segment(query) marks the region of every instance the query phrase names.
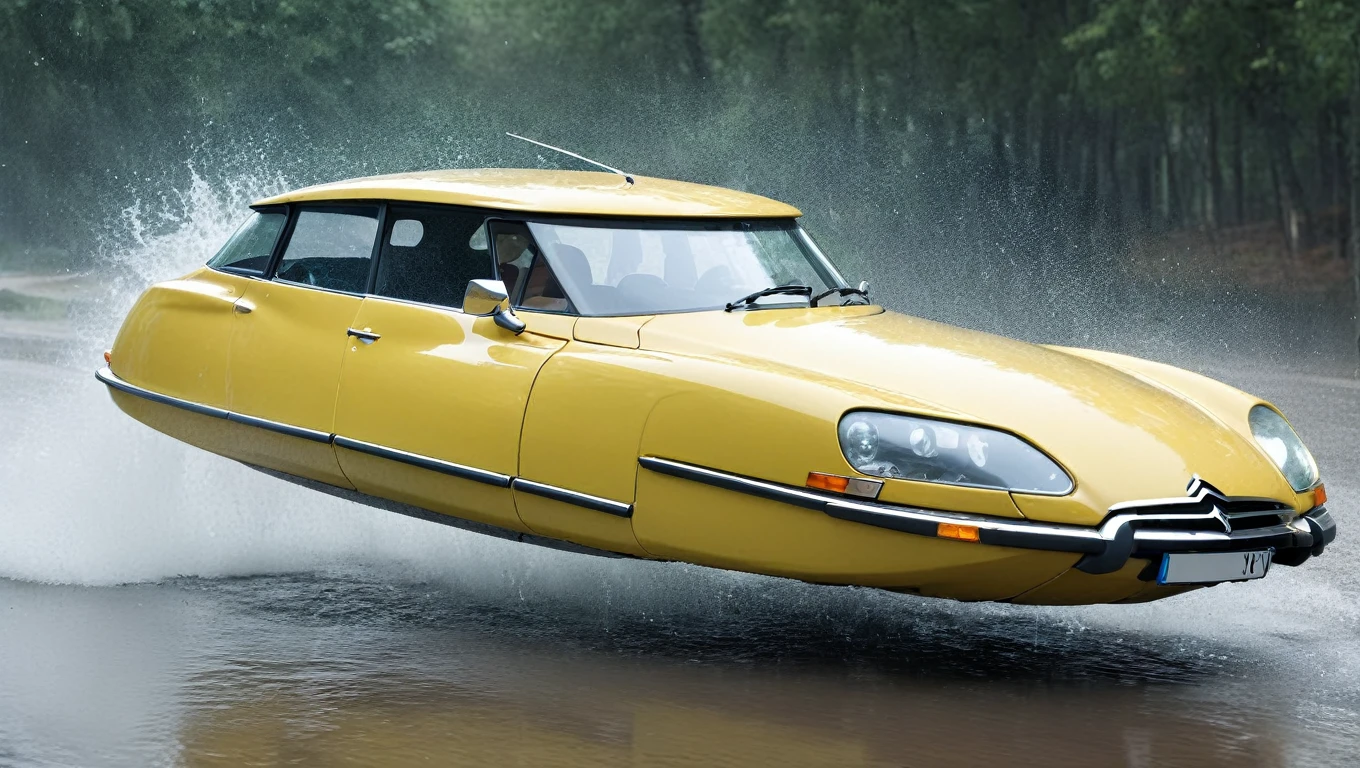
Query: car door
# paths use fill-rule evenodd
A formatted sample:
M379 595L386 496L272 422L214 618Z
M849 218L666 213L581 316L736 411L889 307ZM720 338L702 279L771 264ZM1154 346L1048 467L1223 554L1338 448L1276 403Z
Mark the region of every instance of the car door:
M353 338L344 353L334 431L336 452L345 473L361 492L520 532L530 532L520 521L509 485L518 470L519 439L529 393L539 369L565 342L561 334L534 322L519 336L496 325L494 318L465 315L459 308L469 280L497 276L485 236L474 238L487 214L466 208L391 203L388 209L372 294L363 300L353 324L372 333L370 344Z
M362 331L351 327L368 286L381 208L377 205L300 206L292 215L290 230L271 280L253 281L236 307L236 317L228 363L228 401L232 419L259 429L231 455L265 467L343 487L353 487L341 471L330 443L341 366L346 348Z
M116 376L134 385L199 405L226 409L226 369L234 319L234 305L242 298L249 285L265 272L288 218L286 208L277 207L255 210L205 267L176 280L155 284L142 296L126 318L114 345L111 367Z

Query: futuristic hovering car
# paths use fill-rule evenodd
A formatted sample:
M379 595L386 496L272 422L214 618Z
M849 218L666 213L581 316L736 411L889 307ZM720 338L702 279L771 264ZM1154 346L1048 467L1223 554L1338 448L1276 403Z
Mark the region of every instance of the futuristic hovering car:
M501 169L429 172L368 178L310 187L257 202L252 215L204 268L148 289L130 312L98 377L127 414L175 438L323 492L485 533L585 552L692 563L829 584L860 585L956 599L1069 604L1155 600L1202 585L1261 578L1272 565L1300 565L1336 536L1315 462L1281 414L1268 403L1200 375L1119 354L1033 345L886 311L846 281L799 225L797 208L752 194L682 182L607 173Z

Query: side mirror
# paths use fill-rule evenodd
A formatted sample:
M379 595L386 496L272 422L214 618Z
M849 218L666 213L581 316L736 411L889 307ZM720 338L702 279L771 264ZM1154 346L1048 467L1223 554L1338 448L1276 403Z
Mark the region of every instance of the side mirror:
M492 316L497 325L517 335L523 332L526 327L525 323L514 315L507 305L508 294L504 283L498 280L479 279L470 281L465 292L462 308L465 314L476 316Z
M862 280L858 285L858 289L861 293L867 297L869 291L870 285L867 280Z

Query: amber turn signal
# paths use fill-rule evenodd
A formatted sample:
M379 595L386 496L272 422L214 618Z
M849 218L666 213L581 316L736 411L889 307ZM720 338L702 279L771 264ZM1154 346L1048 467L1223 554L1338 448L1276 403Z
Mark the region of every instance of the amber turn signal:
M106 350L103 354L103 358L106 364L111 364L111 350Z
M980 539L978 527L973 526L945 523L939 523L937 529L937 536L943 538L948 538L962 541L973 542L978 542Z
M806 485L810 488L825 490L841 493L845 492L849 483L849 478L821 473L814 472L810 472L807 477Z
M1324 485L1319 484L1314 491L1314 503L1316 507L1326 503L1327 499L1327 493Z

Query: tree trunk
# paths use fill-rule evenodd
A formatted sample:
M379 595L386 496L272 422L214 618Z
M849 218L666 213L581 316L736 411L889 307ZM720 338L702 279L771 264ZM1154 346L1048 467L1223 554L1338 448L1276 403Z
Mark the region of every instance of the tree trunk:
M1292 156L1288 126L1284 121L1284 116L1272 109L1266 118L1267 143L1271 163L1272 177L1277 197L1280 222L1291 258L1297 257L1303 241L1306 223L1306 218L1303 208L1302 190Z
M1287 185L1282 183L1277 151L1272 150L1269 154L1270 158L1270 172L1276 211L1276 216L1286 248L1291 260L1297 257L1298 250L1297 233L1297 223L1295 214Z
M1351 153L1348 143L1350 135L1354 132L1356 115L1347 115L1351 108L1347 102L1338 103L1334 116L1334 140L1333 157L1337 178L1339 216L1337 226L1338 256L1343 259L1348 258L1352 240L1351 230L1353 225L1352 208L1356 191L1351 175ZM1351 134L1345 127L1351 125Z
M1234 199L1234 223L1240 227L1246 223L1245 170L1245 149L1243 139L1243 125L1245 121L1242 108L1239 106L1234 116L1232 139L1233 146L1232 151L1233 162L1232 167Z
M1140 224L1147 227L1153 220L1155 200L1156 170L1154 166L1152 149L1148 146L1149 142L1143 137L1138 141L1137 158L1135 169L1138 212L1141 220Z
M1316 122L1316 135L1318 170L1319 207L1325 214L1338 205L1338 177L1342 172L1342 167L1333 167L1333 114L1332 105L1329 104L1319 110Z
M1164 201L1164 213L1166 224L1173 229L1183 222L1183 206L1172 136L1172 126L1164 124L1162 135L1163 139Z
M1093 218L1098 211L1100 197L1099 156L1101 149L1102 122L1097 111L1095 114L1087 113L1083 120L1080 160L1080 171L1082 175L1083 205L1084 211L1088 218Z
M1209 184L1209 194L1206 219L1211 229L1218 229L1222 219L1223 180L1219 156L1219 122L1217 100L1211 100L1209 106L1207 140L1206 152L1207 156Z
M695 80L703 81L709 79L710 71L706 56L703 50L699 18L703 10L704 0L679 0L679 8L681 16L681 33L691 73Z
M1111 218L1112 226L1117 230L1122 227L1123 215L1123 201L1118 159L1119 133L1118 110L1112 109L1110 113L1108 130L1104 149L1107 178L1107 209Z
M1350 195L1349 218L1350 270L1354 301L1353 310L1357 325L1356 329L1357 351L1360 352L1360 34L1354 40L1350 100L1349 147Z
M994 188L993 195L994 199L1009 199L1011 192L1011 179L1010 162L1007 156L1005 128L999 113L994 111L990 120L991 166Z

